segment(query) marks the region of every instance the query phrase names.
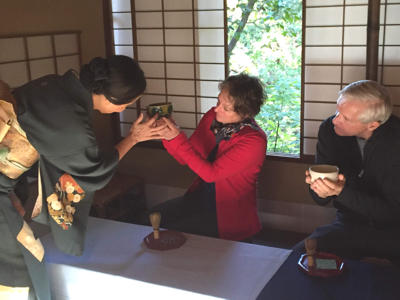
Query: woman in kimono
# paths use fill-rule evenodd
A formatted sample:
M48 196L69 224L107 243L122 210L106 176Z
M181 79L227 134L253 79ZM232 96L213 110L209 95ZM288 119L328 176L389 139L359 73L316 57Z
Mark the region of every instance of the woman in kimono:
M162 215L160 227L184 232L237 241L248 239L261 229L257 213L257 178L265 159L267 142L265 133L257 124L254 118L259 112L266 97L264 93L263 86L259 79L245 74L231 76L219 85L220 92L217 104L204 115L197 128L189 139L179 128L169 120L163 118L168 127L164 136L163 144L168 151L179 163L188 165L198 176L185 195L168 201L150 209L144 216L144 223L149 224L148 217L151 212L158 212Z
M10 128L7 134L2 136L0 129L0 151L8 154L0 156L0 253L0 299L7 299L15 293L29 294L29 299L50 299L49 287L46 275L43 247L8 197L18 180L18 176L27 169L39 158L39 196L36 202L32 218L36 221L49 225L56 243L60 250L72 255L82 255L84 248L84 240L89 212L95 191L105 186L113 176L119 161L136 143L157 137L159 132L164 132L165 128L152 126L157 116L141 124L142 115L134 122L129 134L111 150L103 152L99 149L92 126L91 119L94 109L106 114L122 111L137 100L146 88L146 80L143 72L134 60L125 56L112 56L105 59L96 57L83 67L79 75L71 69L62 76L50 75L32 81L10 92L7 85L0 81L0 121L0 128Z

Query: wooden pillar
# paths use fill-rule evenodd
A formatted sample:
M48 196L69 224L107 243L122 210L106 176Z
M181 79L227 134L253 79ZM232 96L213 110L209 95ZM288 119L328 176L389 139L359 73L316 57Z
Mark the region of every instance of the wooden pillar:
M378 81L378 67L379 45L379 32L380 6L380 0L368 0L368 12L367 35L367 44L366 67L366 79L371 80Z
M111 11L112 9L110 0L103 0L102 2L103 8L103 12L104 32L105 39L106 57L107 57L114 54L113 43L113 29L112 31L113 25L112 16Z

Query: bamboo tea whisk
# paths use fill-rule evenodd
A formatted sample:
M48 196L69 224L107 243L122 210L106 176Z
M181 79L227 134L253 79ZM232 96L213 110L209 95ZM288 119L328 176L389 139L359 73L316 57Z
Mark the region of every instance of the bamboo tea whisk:
M161 214L159 213L154 213L150 214L150 221L154 231L154 239L159 239L159 227L161 219Z
M313 258L316 248L316 240L314 239L309 238L305 240L305 245L308 256L308 265L309 267L313 267L314 265L314 256Z

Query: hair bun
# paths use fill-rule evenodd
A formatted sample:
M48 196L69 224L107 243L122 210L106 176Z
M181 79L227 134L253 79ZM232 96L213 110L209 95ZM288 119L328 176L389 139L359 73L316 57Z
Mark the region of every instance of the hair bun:
M107 73L107 69L106 60L100 57L96 57L82 67L80 74L80 81L82 85L92 93L98 94L102 94L103 84L104 80L108 79Z
M104 95L110 103L117 105L129 104L143 93L146 87L146 80L143 72L138 63L129 57L121 55L112 55L106 58L97 57L92 59L89 63L84 65L80 73L80 82L91 94Z
M96 57L89 62L89 65L90 69L94 76L94 80L97 81L104 80L108 79L107 72L106 60L100 57Z

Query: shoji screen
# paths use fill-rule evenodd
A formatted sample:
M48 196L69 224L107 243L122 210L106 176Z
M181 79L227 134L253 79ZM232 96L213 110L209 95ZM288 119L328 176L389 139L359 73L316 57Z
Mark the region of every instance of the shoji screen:
M381 16L380 43L381 56L380 58L381 70L380 77L381 83L387 88L391 96L394 106L394 114L400 117L400 0L387 0L385 5L381 5Z
M303 41L305 49L304 86L304 93L303 154L308 155L314 155L318 129L321 121L334 113L336 109L336 102L339 90L348 84L355 81L365 79L368 5L368 0L307 0L305 18L305 40ZM388 88L396 105L395 110L399 114L400 91L400 0L382 0L380 11L380 45L378 81Z
M120 114L121 130L121 135L124 136L137 116L137 110L144 112L146 105L156 102L173 102L174 106L173 117L183 130L189 135L194 131L203 114L216 104L218 92L218 83L225 78L225 13L224 0L140 0L124 1L112 0L114 42L115 53L133 56L140 64L145 73L148 84L147 90L141 98L140 105L134 105Z
M34 35L27 35L0 37L0 79L9 84L11 88L15 88L24 84L31 80L50 74L62 74L72 68L79 72L81 65L80 32L69 32Z

